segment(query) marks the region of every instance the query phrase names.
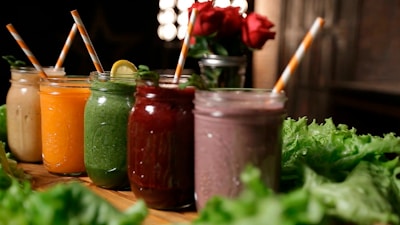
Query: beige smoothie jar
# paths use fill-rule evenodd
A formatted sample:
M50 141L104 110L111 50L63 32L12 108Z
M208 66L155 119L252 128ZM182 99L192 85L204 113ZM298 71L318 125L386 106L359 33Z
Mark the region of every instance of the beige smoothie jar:
M24 162L42 162L42 149L41 126L41 112L39 94L39 86L40 76L38 71L33 67L19 67L17 68L11 68L11 77L10 81L11 85L6 98L7 122L7 127L8 139L7 143L13 156L19 161ZM65 74L63 67L61 73ZM48 67L44 70L47 71Z

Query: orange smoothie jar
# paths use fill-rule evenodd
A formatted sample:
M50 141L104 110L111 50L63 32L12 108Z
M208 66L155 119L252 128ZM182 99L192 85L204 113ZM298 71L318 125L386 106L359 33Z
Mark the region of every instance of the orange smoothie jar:
M40 83L40 100L42 120L42 158L45 168L51 173L61 175L74 176L78 176L85 173L84 158L84 110L86 102L90 94L90 88L89 78L84 76L68 76L61 78L54 78L42 79Z

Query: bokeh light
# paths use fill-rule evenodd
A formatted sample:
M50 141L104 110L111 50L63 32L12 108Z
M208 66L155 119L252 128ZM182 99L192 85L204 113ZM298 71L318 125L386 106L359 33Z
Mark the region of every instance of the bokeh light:
M174 8L176 4L176 0L159 0L159 8L162 10L164 10L168 8Z
M175 12L172 8L168 8L164 10L160 10L157 16L157 19L160 24L172 24L176 22L176 20L177 16Z
M166 24L162 25L159 25L158 30L158 34L159 38L165 41L171 41L175 39L177 35L177 29L175 25L173 24Z
M187 9L196 1L194 0L159 0L159 7L160 9L157 18L159 25L157 32L160 39L166 41L183 40L186 34L187 24L189 20L188 13ZM247 0L215 0L214 4L219 7L235 6L240 7L241 14L247 12L248 8L248 4ZM209 0L197 0L197 2L205 2Z

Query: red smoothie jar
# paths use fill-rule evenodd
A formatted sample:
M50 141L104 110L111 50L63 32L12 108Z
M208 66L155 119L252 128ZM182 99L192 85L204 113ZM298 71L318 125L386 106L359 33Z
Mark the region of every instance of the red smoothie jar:
M143 199L150 208L166 210L174 210L188 207L194 204L194 127L193 104L195 89L190 87L181 89L176 85L172 83L172 77L161 76L159 85L138 85L135 96L136 101L130 113L128 121L128 154L127 152L128 173L131 189L137 198Z

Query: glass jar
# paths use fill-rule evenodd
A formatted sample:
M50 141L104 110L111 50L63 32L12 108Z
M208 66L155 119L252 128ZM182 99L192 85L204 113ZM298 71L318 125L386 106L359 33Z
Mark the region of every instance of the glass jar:
M195 120L195 188L197 209L202 209L210 198L217 195L233 198L238 196L242 189L240 175L249 163L260 169L265 184L274 190L278 190L281 161L281 128L286 115L285 104L286 98L284 93L275 94L269 90L253 89L217 88L210 91L198 90L195 95L195 108L194 112Z
M102 73L92 72L91 77L91 95L87 102L85 107L84 124L84 160L87 174L95 185L109 189L125 189L129 188L129 184L127 170L127 128L129 112L133 106L134 100L134 93L136 89L136 82L134 78L118 77L111 77L109 72Z
M8 91L6 99L7 125L7 143L10 150L17 160L24 162L41 162L42 158L41 124L41 117L39 95L39 84L40 76L38 71L32 67L20 67L18 68L11 68L11 85Z
M209 88L243 88L245 84L246 73L247 63L247 55L239 56L233 56L211 55L206 55L198 61L199 66L201 75L206 82Z
M180 89L177 85L172 83L172 76L161 75L159 86L145 85L137 85L136 100L129 117L128 128L128 173L131 186L131 189L138 198L142 198L150 208L169 210L184 208L193 205L194 201L194 120L192 111L194 106L193 103L195 88L191 87Z
M84 122L84 109L86 102L90 95L89 82L88 76L72 76L70 75L65 77L41 79L40 86L40 96L42 135L42 155L44 167L51 173L59 175L78 176L85 173L84 158L84 130L83 126Z

